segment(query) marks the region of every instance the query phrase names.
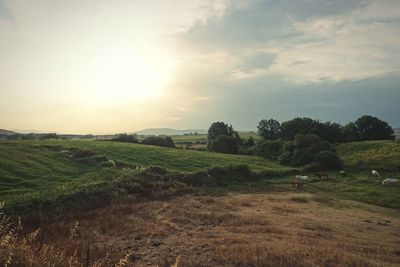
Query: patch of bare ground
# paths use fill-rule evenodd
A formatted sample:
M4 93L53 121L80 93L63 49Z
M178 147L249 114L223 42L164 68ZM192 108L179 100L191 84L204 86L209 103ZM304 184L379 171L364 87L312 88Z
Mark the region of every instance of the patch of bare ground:
M166 201L158 201L119 205L93 211L79 218L80 231L84 231L85 226L90 226L93 246L92 258L107 256L112 263L129 251L128 266L170 266L180 257L179 266L400 266L400 218L398 214L377 208L371 209L363 209L349 205L338 207L331 205L332 200L326 201L309 194L280 193L278 194L229 194L221 197L199 196L185 196ZM53 224L49 229L48 242L64 247L68 234L62 229L70 229L74 222Z

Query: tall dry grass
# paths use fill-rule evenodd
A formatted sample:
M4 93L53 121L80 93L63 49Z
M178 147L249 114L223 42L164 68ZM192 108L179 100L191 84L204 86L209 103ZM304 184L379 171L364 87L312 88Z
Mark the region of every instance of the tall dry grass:
M90 233L87 229L83 235L78 222L70 230L69 238L65 242L64 247L57 247L53 245L49 245L45 243L46 227L37 229L29 233L25 233L20 220L16 223L11 220L3 211L4 206L4 202L0 202L0 266L12 266L43 267L51 266L64 267L87 266L94 267L109 266L122 267L127 265L129 258L129 254L124 255L116 264L110 264L107 260L107 254L98 259L90 259L90 251L92 248Z

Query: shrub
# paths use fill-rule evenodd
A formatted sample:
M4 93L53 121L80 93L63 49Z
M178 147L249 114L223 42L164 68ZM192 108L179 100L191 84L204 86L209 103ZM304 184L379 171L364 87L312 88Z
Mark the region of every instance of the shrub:
M148 174L155 174L162 175L167 173L167 170L165 168L157 166L154 166L150 167L146 169L145 169L143 173Z
M72 155L72 157L76 159L80 158L84 158L94 156L95 154L95 152L91 150L76 150Z
M276 161L278 158L282 153L282 148L285 142L281 141L259 141L257 145L256 150L256 154L265 158L269 160Z
M283 152L278 159L281 164L292 166L303 166L308 164L312 164L318 166L318 168L339 168L341 165L341 161L337 155L335 150L328 142L321 140L321 138L316 135L310 134L299 134L295 136L293 143L291 140L283 145Z
M167 136L168 137L154 136L148 136L143 139L141 143L147 145L152 145L164 147L175 147L175 145L171 137Z
M317 165L319 167L323 169L339 169L342 165L342 163L340 159L337 154L331 151L322 151L318 153L315 158L314 161Z
M239 149L236 138L232 136L229 136L221 135L217 137L213 144L213 150L220 153L235 154L237 154Z
M132 143L139 143L139 141L136 134L129 135L125 133L121 134L120 134L115 138L111 139L111 141L123 142Z

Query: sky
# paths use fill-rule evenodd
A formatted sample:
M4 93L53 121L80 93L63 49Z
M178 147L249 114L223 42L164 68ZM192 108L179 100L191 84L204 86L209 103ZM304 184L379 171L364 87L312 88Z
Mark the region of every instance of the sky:
M395 127L400 127L400 0L216 0L142 0L0 0L0 128L6 129L66 133L108 133L131 132L145 128L167 127L181 129L207 129L213 121L225 121L239 130L254 130L261 119L272 118L282 121L304 116L326 121L346 123L366 114L379 117Z

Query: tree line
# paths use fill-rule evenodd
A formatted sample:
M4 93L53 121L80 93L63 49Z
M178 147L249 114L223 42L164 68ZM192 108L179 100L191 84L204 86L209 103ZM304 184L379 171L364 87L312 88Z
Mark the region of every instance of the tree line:
M257 125L258 133L261 138L257 143L251 136L246 140L240 137L237 131L234 130L232 126L222 122L216 122L212 123L208 131L208 150L223 153L257 155L290 166L302 166L309 165L310 168L340 168L341 162L335 150L334 144L348 142L372 140L394 140L394 132L391 126L386 122L376 117L365 115L343 126L337 123L327 122L323 122L309 118L302 118L298 117L281 123L273 118L265 119L261 120Z

